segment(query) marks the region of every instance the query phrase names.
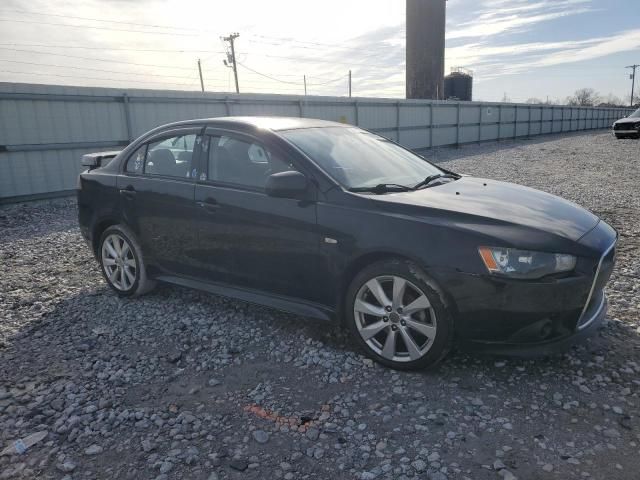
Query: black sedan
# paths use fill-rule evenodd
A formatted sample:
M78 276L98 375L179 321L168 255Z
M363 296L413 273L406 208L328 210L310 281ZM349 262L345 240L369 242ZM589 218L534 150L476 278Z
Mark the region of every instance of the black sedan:
M613 125L613 132L616 138L640 138L640 108L633 113L627 117L617 120Z
M109 285L121 296L137 296L149 291L159 281L201 289L322 320L337 320L348 327L355 343L376 361L393 368L407 369L431 366L443 358L455 342L509 354L548 354L595 330L604 318L607 304L603 290L613 268L617 234L609 225L581 207L561 198L514 184L460 175L432 164L394 142L356 127L326 121L294 118L237 117L184 121L156 128L118 152L86 155L82 162L89 169L80 175L78 185L79 223Z

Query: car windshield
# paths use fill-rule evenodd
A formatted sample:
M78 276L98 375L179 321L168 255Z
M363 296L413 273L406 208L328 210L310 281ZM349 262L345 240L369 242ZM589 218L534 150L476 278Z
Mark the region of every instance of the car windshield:
M628 116L631 118L640 118L640 108L630 115Z
M382 184L390 184L411 187L422 181L427 177L445 173L419 156L382 137L355 127L326 127L291 130L280 132L285 138L304 152L335 180L346 188L359 188L372 187Z

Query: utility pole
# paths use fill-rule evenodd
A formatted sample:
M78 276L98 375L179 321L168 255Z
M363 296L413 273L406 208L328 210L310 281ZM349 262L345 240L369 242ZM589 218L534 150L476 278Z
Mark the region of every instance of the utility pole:
M304 84L304 95L307 96L307 88L306 75L303 76Z
M239 88L236 57L235 52L234 40L239 37L239 33L233 33L228 36L222 38L222 40L230 43L231 55L230 59L223 61L227 67L230 62L233 69L235 81L236 93L240 93Z
M351 70L349 70L348 81L348 95L351 99L352 95L352 74Z
M198 58L197 63L198 67L199 75L201 86L201 91L204 92L204 87L202 71L201 66L201 60L199 59Z
M631 97L630 104L633 108L634 104L634 98L635 78L636 70L640 65L636 64L633 65L625 67L626 68L632 69L631 80L632 78L632 82Z

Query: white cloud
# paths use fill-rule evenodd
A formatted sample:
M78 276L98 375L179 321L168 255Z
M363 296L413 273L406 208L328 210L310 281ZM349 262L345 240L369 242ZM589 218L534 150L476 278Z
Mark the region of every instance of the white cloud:
M588 4L592 0L566 0L530 2L521 2L510 0L485 0L481 5L480 11L475 12L472 20L451 26L447 33L447 39L452 39L476 37L486 37L530 28L537 24L564 17L582 14L592 11L592 7L586 6L577 9L577 5Z

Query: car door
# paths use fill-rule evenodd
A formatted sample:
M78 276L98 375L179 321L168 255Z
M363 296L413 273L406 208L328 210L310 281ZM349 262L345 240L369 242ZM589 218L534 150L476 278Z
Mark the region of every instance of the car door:
M282 152L252 136L224 130L206 129L207 161L196 185L195 200L200 209L197 226L200 250L200 258L209 279L265 292L313 301L317 299L314 289L319 258L319 236L317 232L315 202L266 196L264 185L269 174L296 168Z
M200 152L202 127L193 127L167 131L157 135L140 146L127 160L122 173L117 180L121 199L122 209L128 222L140 239L142 249L150 264L157 267L164 273L187 274L194 261L194 252L197 247L197 235L193 228L193 218L196 213L194 201L196 166L195 160Z

